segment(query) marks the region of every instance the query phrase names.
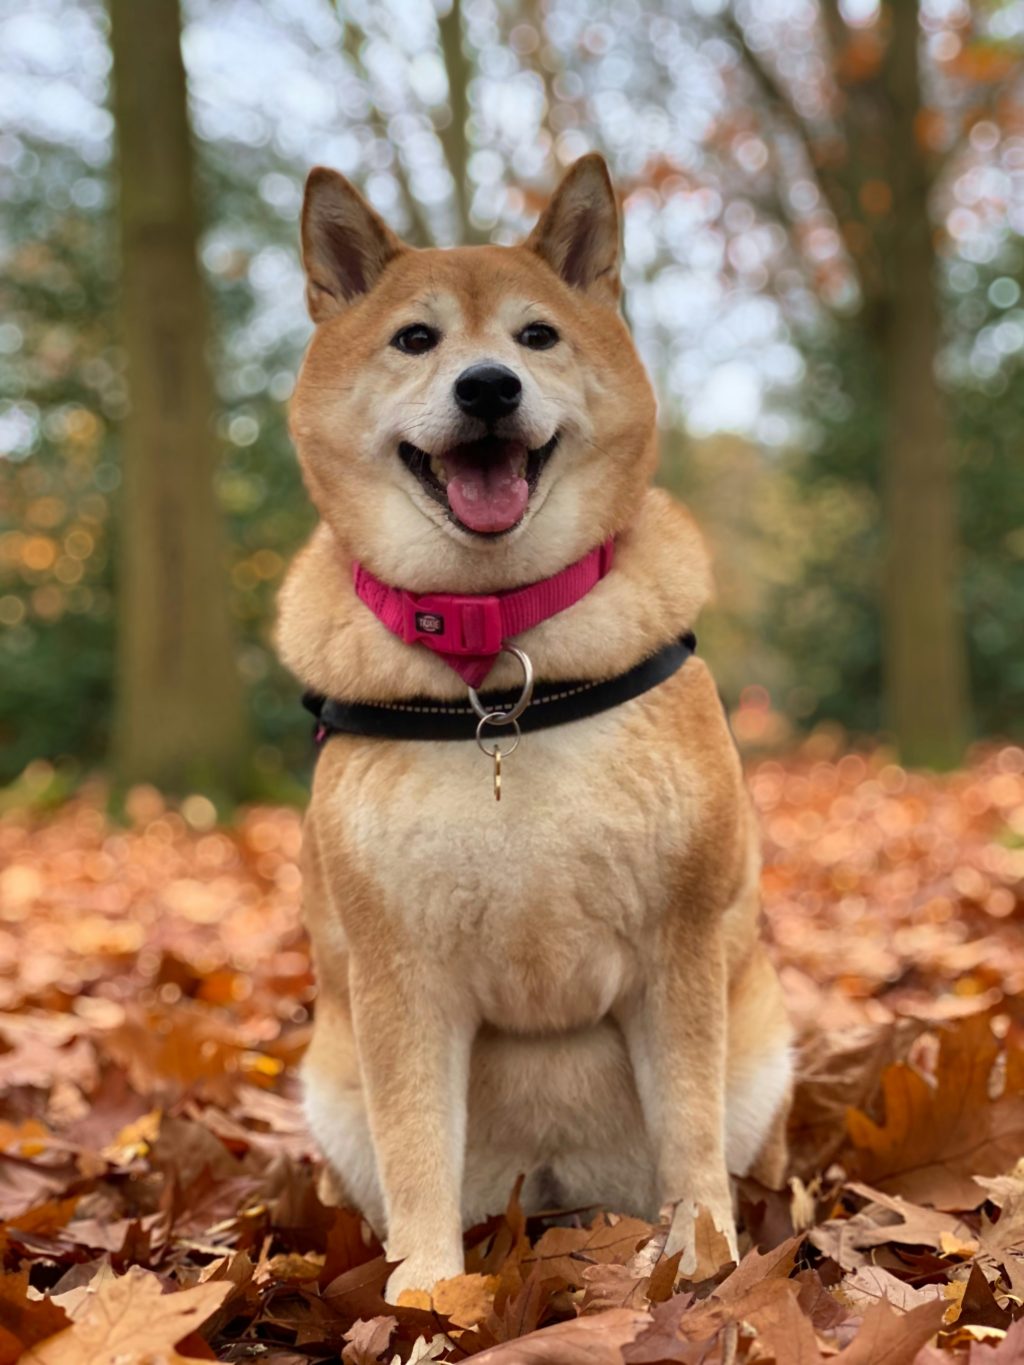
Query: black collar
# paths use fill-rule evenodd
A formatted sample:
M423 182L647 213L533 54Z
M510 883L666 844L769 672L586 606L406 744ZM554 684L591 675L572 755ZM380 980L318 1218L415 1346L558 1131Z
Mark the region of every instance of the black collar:
M317 719L313 739L319 747L334 733L400 740L433 740L474 739L478 719L468 701L458 702L419 697L396 703L345 702L307 692L302 703ZM627 671L608 680L538 683L529 705L518 722L523 732L548 728L595 715L641 695L671 677L696 650L696 638L689 631ZM518 699L518 689L502 692L481 692L481 700L488 709L510 709Z

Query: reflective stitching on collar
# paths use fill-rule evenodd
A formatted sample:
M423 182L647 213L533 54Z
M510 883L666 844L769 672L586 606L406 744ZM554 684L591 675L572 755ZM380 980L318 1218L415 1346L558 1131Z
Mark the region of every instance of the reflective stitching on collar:
M396 703L373 703L382 709L417 714L437 714L461 716L470 716L475 715L470 706L427 707ZM533 698L530 705L537 706L552 702L563 700L601 685L601 681L597 680L547 695Z

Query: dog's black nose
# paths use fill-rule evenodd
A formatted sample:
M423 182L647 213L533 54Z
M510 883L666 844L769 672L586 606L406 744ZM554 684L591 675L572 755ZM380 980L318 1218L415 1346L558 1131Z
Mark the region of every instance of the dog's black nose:
M457 404L467 414L487 422L492 422L513 412L521 401L522 386L518 377L508 368L502 365L482 363L466 368L455 382L454 393Z

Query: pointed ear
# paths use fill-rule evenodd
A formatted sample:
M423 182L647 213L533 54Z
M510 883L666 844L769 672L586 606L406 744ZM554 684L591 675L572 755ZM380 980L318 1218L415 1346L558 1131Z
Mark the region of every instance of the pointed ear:
M562 180L525 244L543 258L567 284L614 304L619 298L619 215L614 191L606 163L599 154L588 154L575 162Z
M387 264L407 248L348 180L337 172L317 166L310 173L306 183L301 226L302 258L307 280L307 304L311 318L317 324L339 313L355 298L371 290Z

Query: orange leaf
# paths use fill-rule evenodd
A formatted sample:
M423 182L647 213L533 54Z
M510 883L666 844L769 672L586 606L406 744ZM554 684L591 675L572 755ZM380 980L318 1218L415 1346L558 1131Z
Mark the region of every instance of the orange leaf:
M989 1084L1000 1047L985 1016L972 1016L942 1035L934 1083L906 1063L891 1065L882 1076L885 1122L877 1124L859 1110L848 1111L847 1128L858 1152L856 1162L861 1176L880 1190L944 1209L971 1209L983 1202L984 1192L972 1178L977 1175L995 1175L1011 1167L1024 1147L1024 1095L1008 1089L996 1099L990 1098Z

